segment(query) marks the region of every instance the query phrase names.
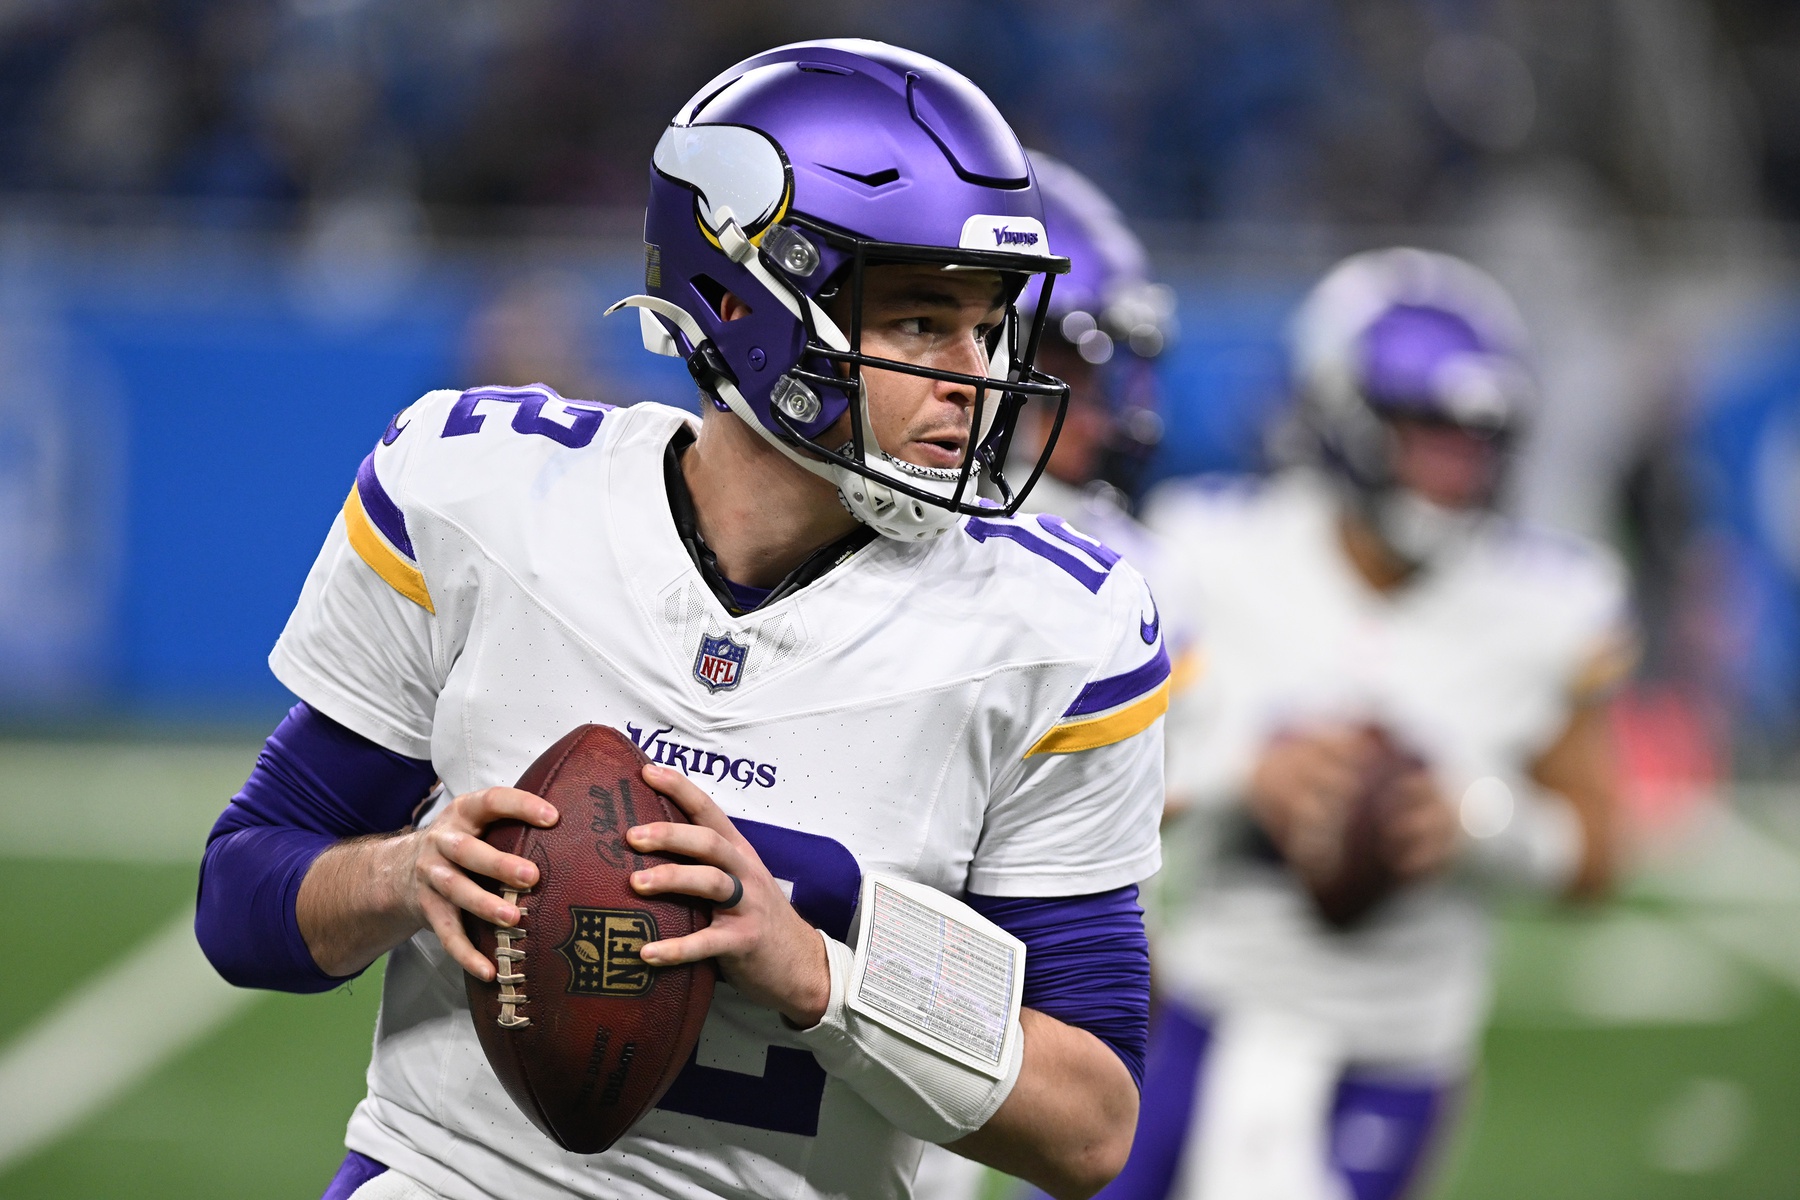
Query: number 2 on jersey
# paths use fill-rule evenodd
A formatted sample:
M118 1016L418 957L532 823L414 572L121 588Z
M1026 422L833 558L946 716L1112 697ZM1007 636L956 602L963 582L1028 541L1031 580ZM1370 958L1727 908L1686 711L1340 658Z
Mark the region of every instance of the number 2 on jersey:
M656 1107L665 1110L772 1131L815 1137L827 1076L809 1050L766 1044L763 1070L760 1075L701 1065L697 1051ZM847 940L861 884L861 869L848 849L831 838L739 818L734 823L775 877L792 883L792 904L802 916L834 939Z
M510 425L515 432L545 436L571 449L583 448L591 442L609 406L569 400L534 389L478 389L463 393L448 415L441 436L447 438L477 434L483 427L488 415L476 410L484 402L518 405ZM544 415L543 410L553 400L574 419L567 424Z

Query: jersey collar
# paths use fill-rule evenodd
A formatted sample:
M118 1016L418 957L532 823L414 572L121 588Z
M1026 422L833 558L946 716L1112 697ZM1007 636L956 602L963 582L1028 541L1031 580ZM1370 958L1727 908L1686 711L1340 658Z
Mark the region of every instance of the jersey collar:
M700 535L694 504L680 465L681 457L695 441L694 431L684 423L675 431L663 453L663 475L675 529L699 575L722 607L734 617L783 599L825 575L878 536L874 530L862 525L813 553L751 607L742 605L740 594L757 590L734 584L722 575L715 555Z

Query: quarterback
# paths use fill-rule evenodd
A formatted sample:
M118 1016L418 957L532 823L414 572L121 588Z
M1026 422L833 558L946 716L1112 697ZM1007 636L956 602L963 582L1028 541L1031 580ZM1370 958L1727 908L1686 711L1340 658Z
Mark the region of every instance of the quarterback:
M1166 540L1158 599L1207 631L1206 675L1171 710L1168 783L1174 817L1165 835L1205 861L1185 899L1170 904L1156 959L1162 992L1136 1148L1108 1196L1390 1200L1410 1189L1470 1067L1488 1001L1486 904L1497 892L1594 893L1607 879L1612 780L1599 701L1632 661L1621 567L1598 546L1508 520L1496 513L1506 460L1536 401L1521 321L1499 286L1465 262L1404 248L1352 257L1319 283L1296 319L1297 446L1306 462L1263 483L1183 484L1152 498L1147 518ZM1348 907L1336 881L1361 877L1362 902ZM1365 783L1384 761L1386 784Z
M270 662L299 700L213 831L202 868L198 935L221 974L242 985L321 991L389 955L372 1063L328 1197L835 1197L903 1200L925 1141L1032 1180L1059 1197L1087 1197L1118 1172L1130 1146L1147 1035L1148 959L1136 884L1156 870L1169 661L1145 582L1115 551L1054 518L1016 515L1042 464L1013 479L1005 468L1022 406L1066 403L1066 385L1032 367L1043 321L1023 323L1014 302L1028 282L1067 271L1046 235L1038 186L1015 136L975 85L932 60L874 42L822 41L778 48L740 63L700 88L656 144L645 224L645 294L628 298L649 349L686 359L705 415L649 404L619 410L528 385L430 393L396 416L360 468ZM537 868L479 840L493 820L553 821L548 804L507 786L553 740L590 720L624 730L653 761L644 775L693 821L631 829L630 843L692 860L639 872L631 886L713 902L709 928L641 948L651 965L715 959L722 979L694 1057L663 1100L607 1152L564 1153L513 1108L477 1044L461 977L495 972L462 934L461 912L508 927L521 913L472 877L529 889ZM901 876L972 910L1024 943L1023 1001L1007 1021L1003 1068L987 1073L867 1021L843 1002L859 883L872 871Z

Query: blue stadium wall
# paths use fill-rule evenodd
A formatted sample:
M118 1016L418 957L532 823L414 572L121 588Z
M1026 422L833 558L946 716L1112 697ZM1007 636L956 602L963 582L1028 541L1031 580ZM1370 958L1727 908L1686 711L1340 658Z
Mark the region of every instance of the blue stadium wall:
M462 343L471 315L511 274L491 256L426 261L374 302L335 312L309 292L305 266L283 251L176 241L160 249L132 242L116 253L104 243L9 245L0 231L0 721L11 725L123 720L267 724L291 701L268 672L266 658L359 462L394 412L428 389L490 381L462 380ZM1257 426L1281 393L1280 331L1298 284L1224 288L1179 278L1184 336L1163 364L1169 433L1156 475L1250 466L1258 451ZM691 388L681 364L644 353L630 316L593 324L594 366L620 395L690 403ZM576 274L600 301L635 291L636 262L623 256L582 264Z

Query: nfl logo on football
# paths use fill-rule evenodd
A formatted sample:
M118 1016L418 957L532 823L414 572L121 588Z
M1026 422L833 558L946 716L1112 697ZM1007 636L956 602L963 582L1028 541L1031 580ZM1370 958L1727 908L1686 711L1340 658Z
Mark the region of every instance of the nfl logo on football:
M728 636L714 637L703 635L694 668L694 676L712 692L734 688L739 683L748 651L748 645L737 643Z

